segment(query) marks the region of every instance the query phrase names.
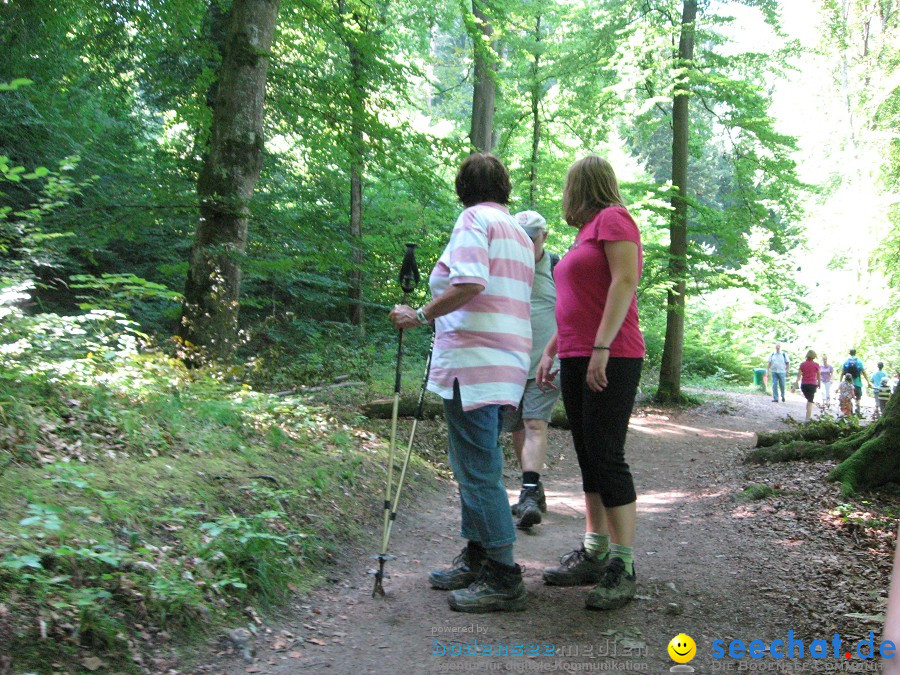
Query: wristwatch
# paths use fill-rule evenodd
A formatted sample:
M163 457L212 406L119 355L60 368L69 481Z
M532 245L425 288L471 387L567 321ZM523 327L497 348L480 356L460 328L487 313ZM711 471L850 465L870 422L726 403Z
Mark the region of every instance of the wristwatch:
M430 323L425 314L423 306L416 310L416 315L418 322L422 325L427 325Z

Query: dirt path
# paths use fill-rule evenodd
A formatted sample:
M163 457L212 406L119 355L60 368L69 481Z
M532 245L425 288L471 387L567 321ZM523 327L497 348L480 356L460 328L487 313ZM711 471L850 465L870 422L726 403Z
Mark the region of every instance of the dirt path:
M377 548L374 537L349 553L332 584L296 601L293 612L283 624L270 626L258 640L257 662L250 666L235 655L222 654L205 672L243 672L417 673L496 669L517 672L593 669L662 673L673 666L665 647L677 633L687 633L697 642L698 655L691 663L696 672L713 672L724 663L711 657L711 641L786 639L789 628L802 637L801 614L816 603L793 589L792 571L816 554L815 542L807 542L802 555L781 530L758 525L766 511L735 497L747 484L750 470L738 461L757 430L782 428L786 413L801 419L804 405L798 395L776 405L766 396L727 394L720 401L675 415L645 407L638 410L632 421L627 452L639 491L636 560L638 599L621 610L593 613L582 608L586 588L551 588L541 583L541 570L580 544L584 515L577 467L567 431L551 430L549 468L544 474L549 511L543 523L518 539L516 559L525 566L530 608L523 613L476 615L455 613L447 607L446 593L428 588L427 570L447 563L459 550L457 497L454 484L399 514L391 549L399 557L388 565L387 598L372 600L369 554ZM482 645L532 648L539 654L495 658L451 655L473 640ZM511 497L517 496L516 475L510 469L507 482ZM807 641L831 634L803 636Z

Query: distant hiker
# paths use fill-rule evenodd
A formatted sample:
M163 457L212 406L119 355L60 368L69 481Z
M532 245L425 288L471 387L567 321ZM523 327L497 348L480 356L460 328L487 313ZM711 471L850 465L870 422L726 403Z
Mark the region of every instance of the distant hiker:
M544 347L556 331L555 307L556 290L552 271L558 258L544 249L547 233L546 220L535 211L524 211L515 215L517 222L534 243L535 272L531 295L531 319L532 341L531 362L524 393L518 409L507 409L503 421L503 430L512 433L514 447L522 472L522 487L517 504L512 506L513 515L517 516L516 527L525 530L542 521L542 512L546 512L546 500L540 474L543 469L547 448L548 424L560 394L556 386L543 391L537 387L535 377Z
M806 421L810 421L811 418L815 393L819 386L820 382L820 366L815 360L817 355L813 350L809 350L806 355L806 360L799 365L797 381L803 394L807 401L806 410Z
M843 416L850 416L852 413L852 402L855 396L853 381L851 374L844 375L838 389L838 396L840 411Z
M768 360L768 367L770 374L772 385L773 402L778 402L778 391L780 388L781 401L785 402L785 388L787 373L789 369L789 358L781 349L781 344L776 342L775 345L775 350L770 356Z
M873 387L880 387L882 380L889 377L884 370L884 362L878 362L877 365L878 370L872 375L871 382Z
M856 357L856 350L852 348L849 352L849 358L842 364L842 377L847 374L851 375L853 383L856 402L856 413L860 415L860 406L862 394L862 378L864 378L868 384L871 384L865 370L863 362Z
M526 596L521 567L514 562L513 545L516 537L508 497L502 480L503 454L499 442L501 405L519 406L527 378L531 353L530 296L534 272L533 244L509 214L507 206L511 189L507 170L495 156L476 152L463 161L455 179L456 192L465 209L456 221L449 242L429 277L433 300L416 310L404 305L396 306L390 315L396 328L409 328L434 322L436 333L428 389L442 397L449 436L449 461L459 487L461 506L461 535L468 543L448 568L433 570L428 576L433 587L453 591L448 598L451 609L468 612L509 611L526 609Z
M571 248L556 267L557 304L556 315L558 330L546 346L535 378L542 389L552 385L554 357L560 357L562 395L581 472L586 510L584 544L561 558L561 565L544 570L545 583L564 586L598 584L585 598L588 609L615 609L632 600L636 591L633 551L636 521L636 494L633 479L624 455L626 434L638 387L645 350L643 337L639 327L636 294L642 267L642 250L639 229L624 205L612 166L597 156L587 156L570 167L563 195L564 220L579 231Z
M884 370L884 366L883 362L877 362L877 371L873 374L871 379L872 389L872 394L875 401L875 405L873 411L873 419L878 419L883 413L892 390L891 384L891 379ZM882 403L879 397L883 383L887 383L887 396Z
M819 370L820 374L820 381L822 389L822 400L825 407L830 407L831 387L832 380L834 369L828 362L827 356L823 354L822 363Z
M874 412L873 419L877 419L884 415L888 403L892 395L892 388L890 378L885 378L879 387L873 387L873 395L876 403Z

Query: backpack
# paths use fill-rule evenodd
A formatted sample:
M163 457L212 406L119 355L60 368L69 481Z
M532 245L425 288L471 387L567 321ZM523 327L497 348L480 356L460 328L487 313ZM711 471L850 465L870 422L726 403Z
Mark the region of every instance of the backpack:
M552 277L554 269L560 260L560 256L554 253L549 253L550 258L550 262L551 276Z
M856 357L852 357L846 361L843 367L843 372L846 374L850 374L853 379L859 378L860 373L859 362Z

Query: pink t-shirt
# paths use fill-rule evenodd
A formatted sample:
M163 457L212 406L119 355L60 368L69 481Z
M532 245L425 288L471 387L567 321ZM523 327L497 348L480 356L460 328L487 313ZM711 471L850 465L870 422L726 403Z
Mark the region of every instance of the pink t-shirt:
M558 354L560 358L592 356L595 336L603 314L611 279L609 265L603 246L603 241L631 241L638 245L638 273L642 270L643 258L638 227L627 210L620 206L612 206L603 210L580 229L571 248L555 267L554 274L557 290L556 316L558 327ZM642 358L645 353L644 341L639 326L636 296L632 300L621 328L610 345L610 357Z
M807 359L802 362L799 366L799 370L801 375L801 384L814 385L818 384L818 379L820 366L816 361Z

